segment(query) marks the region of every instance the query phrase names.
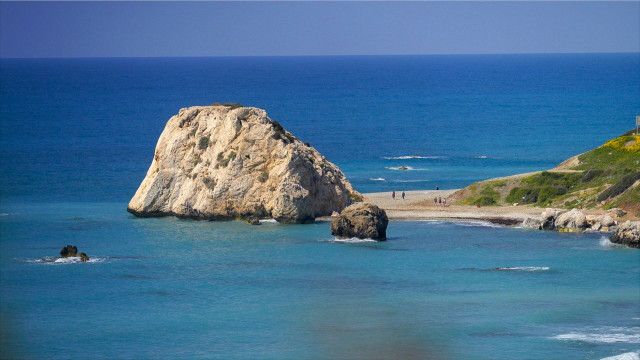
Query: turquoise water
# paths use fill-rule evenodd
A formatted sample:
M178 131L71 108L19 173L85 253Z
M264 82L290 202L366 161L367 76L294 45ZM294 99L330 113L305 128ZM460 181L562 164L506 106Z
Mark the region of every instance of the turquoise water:
M390 222L388 242L335 242L327 224L250 226L239 222L200 222L174 219L136 219L125 211L126 205L147 170L156 140L168 118L180 107L226 101L263 106L277 120L340 166L360 192L459 187L484 178L546 168L630 128L640 105L640 56L636 54L598 55L142 59L0 60L0 358L282 358L593 359L640 350L640 251L611 247L597 234L564 234L495 227L477 223ZM52 263L61 246L73 243L93 257L89 264ZM414 171L393 170L404 164Z
M640 256L637 250L602 246L600 234L581 235L434 222L392 222L389 227L390 239L385 243L334 243L326 223L291 226L272 224L254 226L233 222L200 222L173 219L136 219L122 211L123 203L68 204L60 203L11 206L0 220L3 238L1 251L3 330L8 332L3 349L20 356L38 358L261 358L265 359L407 357L446 359L594 359L640 349L640 311L638 279ZM39 261L44 255L54 255L67 242L89 252L96 262L85 264L53 264Z

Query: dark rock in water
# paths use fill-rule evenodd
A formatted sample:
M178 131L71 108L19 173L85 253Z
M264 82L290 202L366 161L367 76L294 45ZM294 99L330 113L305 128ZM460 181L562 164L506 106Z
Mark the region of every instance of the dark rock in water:
M332 235L348 238L355 237L363 239L368 238L379 240L386 240L386 230L388 223L388 219L384 210L372 204L360 202L349 206L336 215L332 215L331 228Z
M640 248L640 221L626 221L626 222L618 226L617 230L611 235L610 240L611 242L624 245L635 248Z
M86 253L82 252L79 256L81 261L84 262L86 262L90 260L89 256Z
M75 257L77 256L77 252L78 250L76 246L71 245L67 245L61 249L60 254L61 257Z
M260 222L258 218L256 217L249 217L245 219L246 222L252 225L260 225Z

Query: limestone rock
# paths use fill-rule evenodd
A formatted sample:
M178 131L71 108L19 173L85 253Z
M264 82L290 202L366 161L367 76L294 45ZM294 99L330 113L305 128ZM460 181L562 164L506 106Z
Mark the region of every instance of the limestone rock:
M572 209L557 216L555 222L555 226L557 230L564 231L579 231L585 229L588 225L586 220L586 216L581 211L576 209Z
M523 228L536 229L541 229L542 227L542 221L538 219L532 218L527 218L522 222L522 226Z
M540 228L544 230L554 230L556 227L555 222L556 224L556 219L559 215L563 213L562 211L557 209L548 208L546 209L545 209L541 215L541 226Z
M640 248L640 221L627 221L618 226L617 230L610 236L610 241L614 243L626 245L630 247L636 248Z
M76 246L71 245L67 245L61 249L60 254L61 257L75 257L77 256L77 252L78 250Z
M299 223L313 221L314 217L330 215L334 211L339 211L362 197L352 187L340 170L309 145L305 144L268 117L265 111L257 108L214 105L185 108L169 120L158 141L152 162L146 176L128 205L128 211L138 216L160 216L169 215L203 219L272 218L285 223Z
M388 223L386 212L375 205L363 202L351 205L343 210L339 215L332 216L331 227L332 235L349 238L353 237L362 238L369 238L377 240L386 240L386 230Z

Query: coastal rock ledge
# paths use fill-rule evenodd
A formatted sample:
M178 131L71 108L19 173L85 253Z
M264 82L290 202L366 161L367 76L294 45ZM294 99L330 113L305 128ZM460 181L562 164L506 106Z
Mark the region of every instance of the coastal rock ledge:
M326 159L311 146L302 142L269 117L263 109L230 105L213 105L184 108L169 120L157 143L152 163L143 181L128 205L128 211L138 216L163 216L167 215L210 220L239 218L253 220L257 218L273 218L282 223L301 223L313 221L316 217L329 215L363 198L352 187L338 167Z
M350 238L354 237L363 239L368 238L376 240L386 240L386 231L388 223L388 219L385 211L377 206L369 203L362 202L351 205L343 210L340 214L336 214L332 215L331 224L331 229L332 235L344 238Z

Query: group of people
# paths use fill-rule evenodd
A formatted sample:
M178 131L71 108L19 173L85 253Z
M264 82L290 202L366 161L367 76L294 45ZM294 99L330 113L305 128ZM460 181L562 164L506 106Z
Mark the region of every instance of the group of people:
M436 206L441 205L446 206L446 198L443 199L442 197L435 197L434 200L434 202Z
M396 193L394 190L392 193L392 199L396 200L395 199L396 197ZM405 193L406 192L402 191L401 196L404 201L405 198Z

